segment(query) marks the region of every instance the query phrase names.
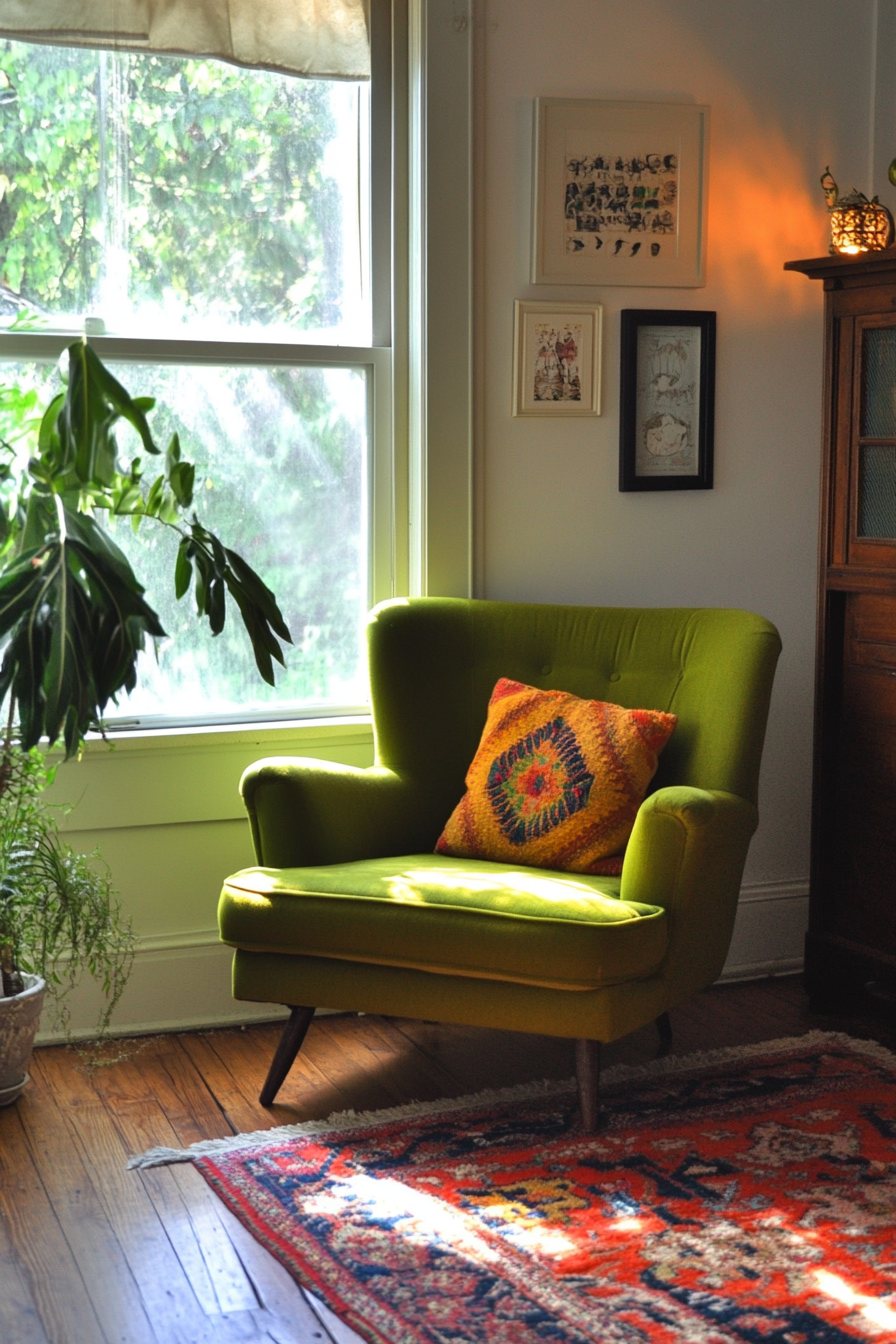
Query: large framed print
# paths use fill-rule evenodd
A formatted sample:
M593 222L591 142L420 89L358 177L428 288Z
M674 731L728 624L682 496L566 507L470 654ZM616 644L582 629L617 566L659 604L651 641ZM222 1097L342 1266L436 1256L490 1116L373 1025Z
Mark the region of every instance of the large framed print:
M541 98L535 102L535 148L532 282L536 283L699 287L705 283L705 254L709 107L700 105Z
M539 303L516 301L514 306L515 346L513 412L514 416L600 416L602 306L571 303Z
M716 313L707 311L623 310L621 314L620 491L712 489L713 480L714 400Z

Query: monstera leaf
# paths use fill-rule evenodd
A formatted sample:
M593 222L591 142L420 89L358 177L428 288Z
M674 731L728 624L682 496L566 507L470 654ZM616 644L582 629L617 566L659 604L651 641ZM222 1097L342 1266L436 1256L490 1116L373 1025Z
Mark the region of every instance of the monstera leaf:
M225 627L228 594L234 601L250 639L260 676L273 685L273 661L284 662L280 641L292 641L273 593L240 555L226 546L191 513L195 467L183 458L176 434L164 454L155 443L145 414L154 404L151 398L132 398L83 340L68 347L68 388L49 405L40 423L36 452L18 480L9 466L0 467L0 482L12 483L7 510L0 523L0 701L11 692L18 707L22 746L27 749L46 737L51 744L63 737L67 757L76 753L87 730L100 724L108 701L136 686L136 658L149 639L166 634L127 558L96 519L105 511L177 529L181 537L173 578L178 598L193 585L198 618L207 618L213 636ZM147 485L139 458L124 471L119 463L114 428L122 418L134 426L149 457L158 458L163 470Z

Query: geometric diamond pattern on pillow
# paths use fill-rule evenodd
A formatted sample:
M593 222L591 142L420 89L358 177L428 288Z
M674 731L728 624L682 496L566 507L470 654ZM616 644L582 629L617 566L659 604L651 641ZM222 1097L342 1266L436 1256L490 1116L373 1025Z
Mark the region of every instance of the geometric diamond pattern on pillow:
M545 834L587 805L595 777L587 770L573 730L561 716L542 725L500 754L489 767L487 794L501 831L516 846Z
M562 691L544 691L502 677L490 697L486 727L466 777L466 793L453 812L436 846L436 853L608 876L621 872L622 854L640 805L657 767L659 754L676 726L676 715L650 710L630 710L604 702L584 699Z

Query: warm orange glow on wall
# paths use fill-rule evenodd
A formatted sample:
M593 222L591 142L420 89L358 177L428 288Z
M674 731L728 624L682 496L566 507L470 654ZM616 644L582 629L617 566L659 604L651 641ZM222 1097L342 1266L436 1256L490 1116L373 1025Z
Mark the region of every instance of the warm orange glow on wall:
M818 313L818 301L810 286L797 287L792 273L783 271L784 260L813 254L823 248L827 217L821 202L816 205L801 162L779 127L759 122L753 110L729 86L725 94L736 103L736 112L728 117L729 134L714 136L709 186L708 279L719 290L710 307L727 303L740 321L767 322L773 311L778 321ZM704 95L708 103L714 90Z

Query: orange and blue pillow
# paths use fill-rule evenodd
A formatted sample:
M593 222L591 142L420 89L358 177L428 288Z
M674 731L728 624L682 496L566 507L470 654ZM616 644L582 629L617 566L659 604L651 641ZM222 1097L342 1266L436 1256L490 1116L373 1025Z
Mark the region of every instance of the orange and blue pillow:
M622 855L640 805L657 768L659 755L677 723L676 715L659 711L627 708L554 690L542 690L502 677L491 695L484 733L466 777L466 793L453 812L436 846L436 853L608 876L621 872Z

